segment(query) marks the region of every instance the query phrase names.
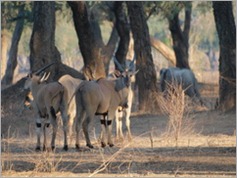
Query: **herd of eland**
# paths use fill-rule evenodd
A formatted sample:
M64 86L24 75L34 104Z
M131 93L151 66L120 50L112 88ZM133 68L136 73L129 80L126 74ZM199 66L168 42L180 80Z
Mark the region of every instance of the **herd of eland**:
M89 125L96 115L100 117L101 129L101 146L104 147L108 144L111 148L114 144L112 138L112 126L113 120L116 120L116 132L117 138L123 138L122 125L122 118L125 117L129 140L131 140L132 136L130 128L130 117L133 99L132 80L139 70L135 71L135 57L125 69L116 59L113 59L119 70L115 75L111 75L106 78L102 78L97 80L88 81L73 77L67 74L62 76L58 81L49 82L47 80L50 74L43 72L53 64L46 65L46 66L34 73L30 73L27 77L24 88L29 89L33 99L29 100L36 115L36 134L37 136L36 151L41 150L41 144L40 140L42 131L43 131L43 150L55 150L55 143L58 127L58 113L60 113L62 118L64 138L64 145L63 150L68 151L68 135L71 141L74 126L76 135L75 147L80 150L79 138L79 134L81 127L85 136L86 144L89 148L93 148L89 135ZM160 70L161 90L165 93L168 88L174 84L173 82L180 84L187 95L191 97L196 97L203 105L203 102L197 88L197 82L192 71L188 69L170 68ZM48 145L47 140L47 134L50 123L52 126L52 130L51 149ZM107 142L105 137L107 133Z

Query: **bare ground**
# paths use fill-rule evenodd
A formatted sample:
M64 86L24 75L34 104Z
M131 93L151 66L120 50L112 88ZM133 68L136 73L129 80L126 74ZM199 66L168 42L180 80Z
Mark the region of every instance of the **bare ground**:
M2 176L28 176L33 177L37 176L54 177L86 177L88 176L103 177L172 177L176 176L183 177L235 177L236 171L236 111L232 111L224 113L214 110L216 92L208 92L213 87L203 87L202 95L209 96L204 99L209 102L209 109L197 109L189 114L194 127L192 131L180 136L177 140L171 135L166 135L167 131L168 117L160 114L154 115L145 115L133 113L131 120L131 127L133 135L133 140L129 143L125 137L124 141L115 140L115 146L111 148L109 147L101 148L98 140L100 131L100 125L98 119L93 122L91 126L91 137L95 147L94 149L86 149L83 134L81 134L81 140L82 150L79 151L74 148L74 143L70 144L69 152L62 151L63 142L62 131L58 133L55 152L34 152L35 144L34 122L32 112L26 110L22 111L19 103L11 101L7 108L2 102L2 113L1 124L3 137L1 141L1 154Z

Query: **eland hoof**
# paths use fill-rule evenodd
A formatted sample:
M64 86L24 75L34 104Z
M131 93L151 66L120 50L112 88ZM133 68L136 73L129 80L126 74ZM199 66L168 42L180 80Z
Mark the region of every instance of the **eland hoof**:
M68 151L68 145L64 145L63 149L64 151Z
M92 149L94 148L92 144L86 144L86 146Z
M106 144L103 142L101 142L101 146L102 148L106 147Z
M36 153L37 152L41 151L40 146L37 146L35 149Z
M112 143L108 144L110 147L113 147L114 145L115 144Z
M79 144L74 145L77 147L75 148L79 150L80 148Z

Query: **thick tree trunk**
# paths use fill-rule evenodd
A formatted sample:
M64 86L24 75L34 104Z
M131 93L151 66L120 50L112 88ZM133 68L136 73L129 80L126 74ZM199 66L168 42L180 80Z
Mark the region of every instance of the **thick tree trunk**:
M103 59L101 56L101 50L102 50L98 45L95 39L95 35L89 20L88 15L87 8L85 2L81 1L70 1L68 3L72 10L73 14L73 18L76 31L79 41L79 45L81 53L82 53L84 64L84 72L88 80L95 80L97 79L106 77Z
M217 31L218 33L220 50L219 65L220 63L219 69L220 73L219 86L220 84L219 93L219 108L222 110L228 110L236 107L236 39L236 28L233 14L232 9L232 3L231 1L219 2L214 1L213 3L214 15L216 26Z
M115 25L113 26L112 31L110 35L110 37L107 43L108 44L104 44L103 40L99 23L95 17L95 16L93 11L94 7L90 13L91 14L89 19L92 26L93 32L94 30L95 40L99 48L102 48L101 55L102 59L104 63L106 76L108 75L109 71L109 69L110 61L114 53L116 46L117 43L119 38Z
M41 2L34 2L34 8L33 6L34 14L34 20L33 29L30 42L30 61L31 69L32 71L36 71L43 66L52 62L53 62L57 63L49 68L51 68L51 78L56 75L56 71L58 67L57 65L61 62L61 58L59 52L55 46L55 2L49 2L43 1Z
M153 103L156 97L157 91L157 80L156 73L151 53L151 49L150 42L149 32L143 8L143 3L141 2L129 1L127 2L128 8L128 12L130 19L131 27L133 35L134 41L134 45L136 57L136 68L140 70L136 76L136 82L138 87L139 109L140 111L147 112L151 112L152 108L156 108L156 111L158 107L157 103Z
M103 60L104 62L106 75L108 75L109 71L109 67L110 61L114 53L116 46L117 42L119 38L115 25L114 25L111 33L110 38L106 46L103 47L102 52Z
M185 6L185 21L184 28L182 31L179 21L179 12L173 15L173 18L168 19L169 23L169 27L173 41L173 48L175 53L176 59L176 66L180 68L190 68L188 60L189 56L188 52L189 48L189 35L191 19L192 6L192 2L188 2Z
M23 3L20 7L19 9L18 16L21 17L16 23L15 29L13 35L10 49L8 62L7 63L7 67L5 73L5 75L2 80L2 84L8 85L12 84L14 73L14 71L17 65L17 59L18 49L18 45L20 40L24 25L24 20L23 16L24 14L24 10L25 4Z
M125 13L125 3L121 1L117 1L116 3L115 1L115 8L116 24L116 28L118 32L120 39L117 51L116 52L115 56L119 63L125 68L126 66L125 61L128 50L130 38L129 34L130 30L127 17ZM118 71L118 68L115 64L115 67Z
M6 68L7 64L7 55L8 41L6 33L6 30L1 30L1 75L2 77L5 73Z
M1 3L1 81L2 79L2 78L5 73L4 73L6 69L7 63L7 58L8 42L6 26L7 21L6 16L5 14L4 16L7 7L6 7L5 3Z
M65 74L69 74L75 77L82 78L84 76L77 71L61 63L61 57L59 52L55 45L55 2L40 1L42 2L34 2L34 22L33 29L30 42L30 62L32 71L36 71L40 68L52 62L55 62L55 64L51 66L49 70L51 71L50 79L56 80L60 77Z

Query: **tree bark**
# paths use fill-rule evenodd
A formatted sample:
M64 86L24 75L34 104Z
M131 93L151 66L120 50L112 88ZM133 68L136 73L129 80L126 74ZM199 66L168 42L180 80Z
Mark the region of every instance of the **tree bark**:
M236 40L235 42L236 36L236 28L232 8L232 1L218 2L214 1L213 3L214 15L216 27L218 33L220 50L219 63L219 70L220 74L219 83L219 109L223 110L223 111L231 109L236 107Z
M34 8L33 6L34 16L34 22L33 29L30 41L30 61L31 69L32 71L36 71L43 66L52 62L55 62L56 64L50 67L52 72L51 74L52 78L57 72L58 65L61 61L61 57L59 52L55 46L55 3L53 2L49 2L43 1L45 2L34 2Z
M12 84L14 73L14 71L17 65L17 59L18 49L18 45L20 40L24 25L24 18L20 18L16 23L15 29L13 35L10 49L9 54L9 58L7 63L7 67L5 73L5 74L2 80L2 84L8 85ZM18 16L21 17L24 15L24 10L25 4L23 3L20 7L19 9Z
M4 71L6 70L7 62L7 53L8 49L7 51L8 45L8 41L6 33L6 30L1 30L1 76L5 75Z
M127 3L128 9L128 13L130 18L130 22L134 40L134 46L136 58L136 69L140 69L136 76L136 81L138 89L139 110L143 112L151 112L152 108L158 108L158 104L152 102L155 100L158 88L156 83L157 81L156 73L151 53L151 49L150 42L149 32L143 8L143 4L141 1L137 2L133 1L128 1Z
M96 19L93 11L94 9L94 8L88 13L91 14L89 20L90 18L90 22L95 35L95 40L98 46L98 47L102 49L101 54L102 59L104 63L106 76L108 75L109 71L109 69L110 61L114 53L116 46L117 43L119 38L115 24L115 21L110 36L110 37L106 45L105 42L104 44L102 37L101 31L99 23Z
M7 63L7 56L8 44L8 40L6 26L7 21L5 13L6 8L7 8L5 4L6 3L1 3L1 76L2 76L6 73L4 73L6 69Z
M106 77L104 65L101 55L101 50L102 50L98 45L95 39L95 35L89 20L88 15L87 8L85 2L81 1L70 1L68 3L73 13L73 18L76 31L79 40L79 44L80 50L82 54L84 63L84 72L87 78L87 79L92 80L97 80L97 79Z
M116 1L118 2L115 2L115 8L116 24L116 28L118 32L120 38L118 48L115 54L115 56L118 61L123 67L124 69L126 66L125 61L128 50L130 38L129 34L130 30L127 17L125 13L125 6L124 2L120 1ZM117 66L115 64L115 69L118 70L119 70Z
M117 42L119 38L115 25L114 25L108 42L102 49L102 55L105 67L105 71L107 76L109 72L109 67L110 61L114 53L116 46Z
M60 78L63 74L69 74L75 77L83 78L83 75L74 69L61 63L61 57L59 52L55 44L55 2L50 2L42 1L40 2L34 2L34 8L33 6L34 16L34 20L33 29L30 42L30 63L32 71L36 71L40 68L50 63L54 62L56 63L47 70L51 72L50 79L52 80L56 80Z
M187 2L185 5L185 16L184 29L182 30L180 25L179 18L179 12L178 12L175 14L173 14L173 18L168 18L169 23L169 27L173 41L173 48L175 53L176 59L176 66L180 68L190 68L188 60L189 56L188 52L189 48L189 35L191 19L192 6L191 2Z

